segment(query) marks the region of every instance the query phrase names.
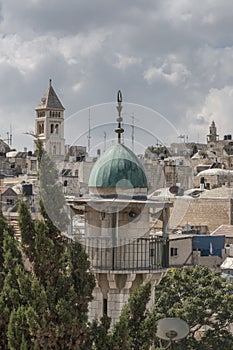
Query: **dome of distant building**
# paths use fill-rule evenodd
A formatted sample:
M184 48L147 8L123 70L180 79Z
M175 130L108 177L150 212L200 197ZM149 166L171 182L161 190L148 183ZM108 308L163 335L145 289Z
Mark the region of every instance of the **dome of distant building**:
M99 194L112 194L119 193L120 188L122 193L128 190L133 190L135 195L136 193L138 195L147 193L148 185L147 178L143 166L135 154L128 148L122 144L117 144L108 149L97 161L94 166L91 172L89 180L89 184L90 192L93 192L93 189L96 189Z

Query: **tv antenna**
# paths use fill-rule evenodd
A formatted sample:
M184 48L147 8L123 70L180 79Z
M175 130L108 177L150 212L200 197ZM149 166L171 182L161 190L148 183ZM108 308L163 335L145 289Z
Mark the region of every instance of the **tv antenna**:
M10 131L6 132L7 138L2 140L2 141L6 141L9 146L12 146L12 127L10 124Z
M89 108L88 123L88 153L90 153L91 141L91 121L90 112L90 108Z

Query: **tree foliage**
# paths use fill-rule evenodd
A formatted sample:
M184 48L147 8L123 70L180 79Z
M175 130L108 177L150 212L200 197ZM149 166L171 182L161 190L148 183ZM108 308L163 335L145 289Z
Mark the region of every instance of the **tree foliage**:
M40 202L41 215L40 219L34 220L31 215L27 203L22 201L19 205L19 225L21 233L21 243L14 238L12 229L0 213L0 275L1 290L0 295L0 329L1 333L0 348L13 350L18 349L24 350L29 349L35 350L42 349L72 349L85 350L91 348L91 338L88 320L88 305L92 298L92 293L95 283L94 277L90 272L90 264L83 247L77 242L68 239L64 230L62 233L57 224L48 214L42 196ZM55 192L57 201L54 206L58 213L59 220L63 220L63 230L67 227L67 217L63 207L64 199L60 191L60 186L57 182L56 172L51 161L45 156L46 165L49 176L43 179L43 187L42 191Z
M149 349L155 336L156 328L154 324L154 315L149 311L147 307L150 299L151 293L151 283L147 282L139 287L132 295L122 311L119 322L115 325L113 334L113 338L116 344L114 349L127 349L136 350L138 349L145 350ZM117 344L121 344L118 348Z
M227 283L223 280L218 272L211 272L207 267L195 266L194 268L186 267L179 269L169 269L166 275L156 287L155 292L155 305L154 312L157 319L165 317L179 317L187 322L190 328L189 336L177 344L177 349L201 349L212 350L221 348L228 349L233 348L233 337L229 330L230 325L233 321L233 285ZM176 349L176 343L173 348Z

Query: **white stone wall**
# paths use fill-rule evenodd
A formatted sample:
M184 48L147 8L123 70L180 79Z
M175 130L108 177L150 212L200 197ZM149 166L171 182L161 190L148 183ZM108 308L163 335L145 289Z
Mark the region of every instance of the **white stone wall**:
M169 265L172 266L179 266L184 264L184 263L188 264L192 264L192 237L188 238L173 239L169 241ZM172 249L170 248L177 248L177 255L171 257L171 253Z
M119 273L114 272L104 273L95 273L96 282L96 286L93 292L94 299L89 305L89 317L90 321L96 319L100 319L103 315L103 300L107 298L107 316L111 318L112 326L118 321L123 307L128 301L130 296L135 289L142 283L146 281L151 281L151 299L149 303L148 307L152 307L154 300L154 292L153 294L154 287L159 281L161 279L165 272L164 270L152 272L148 272L144 271L144 273L133 272Z

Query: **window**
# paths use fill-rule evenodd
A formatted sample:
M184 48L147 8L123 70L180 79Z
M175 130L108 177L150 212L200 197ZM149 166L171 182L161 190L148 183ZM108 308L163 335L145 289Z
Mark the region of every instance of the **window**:
M38 132L39 134L43 134L44 132L44 123L39 123L38 126Z
M171 247L170 250L170 255L173 256L177 256L178 254L178 248Z
M107 316L108 308L108 302L106 298L104 298L103 301L103 315Z
M14 205L14 200L12 199L7 198L7 205Z

